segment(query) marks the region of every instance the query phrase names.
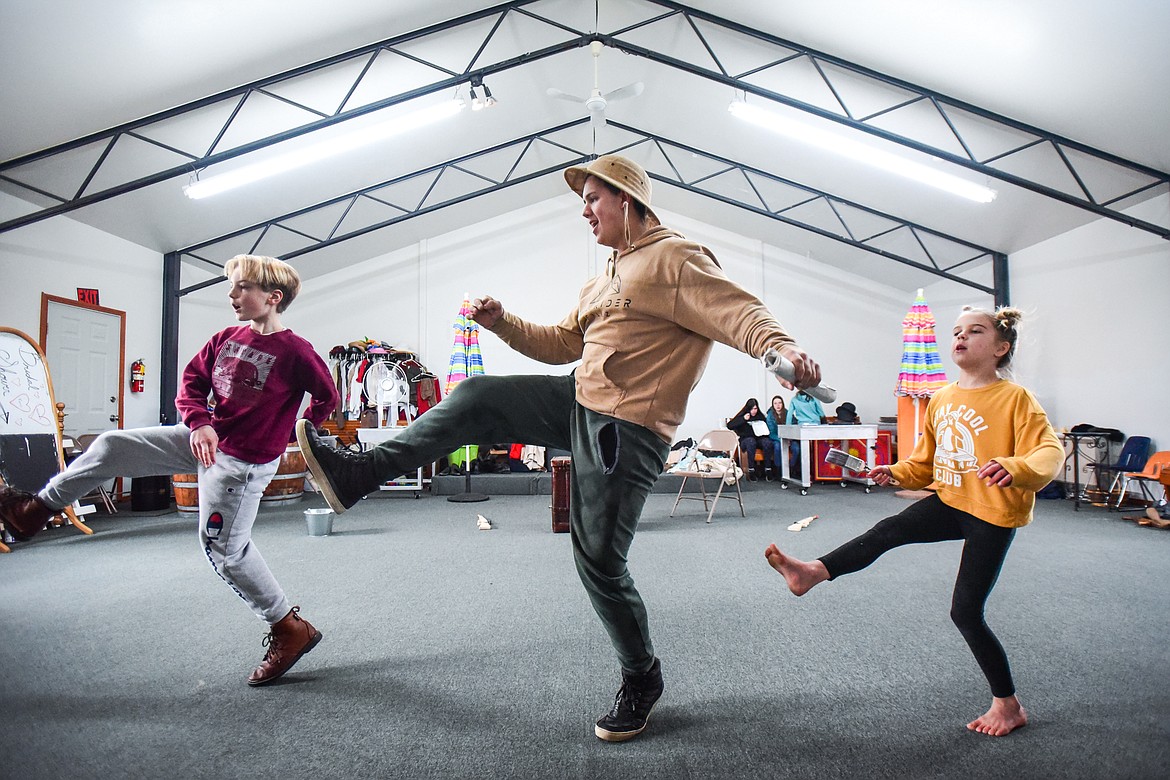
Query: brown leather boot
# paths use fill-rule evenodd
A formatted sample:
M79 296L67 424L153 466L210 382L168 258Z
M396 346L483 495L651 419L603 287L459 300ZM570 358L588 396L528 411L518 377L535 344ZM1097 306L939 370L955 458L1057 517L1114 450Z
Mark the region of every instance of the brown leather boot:
M323 635L308 622L299 616L300 606L294 606L287 615L271 627L270 633L265 637L263 644L268 648L262 662L249 676L248 684L252 686L264 685L274 681L286 673L303 655L307 653L321 641Z
M28 540L45 527L48 521L56 512L44 504L36 494L13 489L7 486L0 486L0 520L11 535L19 541Z

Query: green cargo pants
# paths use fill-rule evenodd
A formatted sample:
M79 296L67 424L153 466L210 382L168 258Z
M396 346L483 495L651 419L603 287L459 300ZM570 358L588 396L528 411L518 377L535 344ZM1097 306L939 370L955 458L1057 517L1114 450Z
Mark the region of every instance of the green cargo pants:
M567 450L572 453L570 525L575 564L592 604L611 639L623 669L637 674L650 670L654 657L645 607L627 567L627 557L646 498L662 470L670 446L649 429L586 409L575 401L575 377L569 376L476 376L464 381L443 401L419 417L402 434L376 447L372 454L379 479L391 480L444 456L466 443L522 443Z

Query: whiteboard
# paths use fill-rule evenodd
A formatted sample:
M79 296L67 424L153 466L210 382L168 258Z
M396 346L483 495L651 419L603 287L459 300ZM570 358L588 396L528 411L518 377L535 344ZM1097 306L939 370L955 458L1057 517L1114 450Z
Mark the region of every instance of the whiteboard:
M0 327L0 475L6 484L18 489L30 491L40 490L64 465L56 419L56 412L51 383L44 356L37 344L19 330Z
M8 434L29 433L57 433L56 414L48 372L40 348L24 334L11 329L0 328L0 433Z

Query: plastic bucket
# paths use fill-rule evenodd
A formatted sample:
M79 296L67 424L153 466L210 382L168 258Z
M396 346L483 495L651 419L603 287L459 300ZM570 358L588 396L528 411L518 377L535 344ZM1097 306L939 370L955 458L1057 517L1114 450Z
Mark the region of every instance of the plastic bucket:
M326 508L305 509L304 514L306 520L308 535L318 537L331 535L334 516L334 512L330 509Z

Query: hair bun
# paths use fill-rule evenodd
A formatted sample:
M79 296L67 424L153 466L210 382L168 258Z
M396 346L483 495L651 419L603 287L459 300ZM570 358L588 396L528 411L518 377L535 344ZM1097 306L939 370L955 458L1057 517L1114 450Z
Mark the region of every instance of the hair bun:
M999 307L995 313L995 318L998 328L1003 329L1016 328L1023 316L1023 311L1015 307Z

